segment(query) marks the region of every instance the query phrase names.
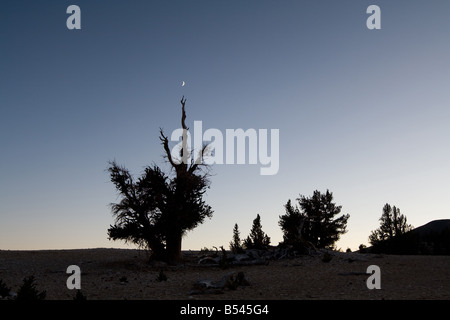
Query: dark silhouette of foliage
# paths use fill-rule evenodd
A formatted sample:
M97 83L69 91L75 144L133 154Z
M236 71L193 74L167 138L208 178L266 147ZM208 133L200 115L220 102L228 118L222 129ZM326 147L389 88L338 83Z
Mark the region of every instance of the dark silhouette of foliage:
M416 237L419 238L419 247L418 252L421 254L446 255L450 255L450 226L438 231L429 231L421 235L417 233Z
M219 256L218 249L217 247L213 246L214 247L210 248L205 247L200 250L200 253L203 255L210 256L215 258Z
M301 250L304 244L304 240L301 233L303 228L304 223L306 220L306 215L300 212L299 208L296 206L294 207L291 202L289 199L285 207L285 215L279 216L279 225L283 232L283 241L282 245L287 246L294 246L292 247L297 250Z
M115 225L111 225L108 231L109 238L113 240L125 240L146 248L151 251L153 259L161 260L176 264L182 260L181 252L182 238L186 232L193 229L203 222L206 217L210 218L213 212L210 206L205 203L203 196L209 186L208 174L202 171L203 165L201 161L206 153L206 146L203 147L194 162L194 157L188 157L187 146L187 132L184 96L181 100L182 108L182 117L181 121L183 130L182 145L180 152L181 159L174 159L169 148L167 136L160 129L160 139L165 151L165 155L173 170L172 176L167 175L156 165L146 167L141 177L135 180L128 170L114 162L110 162L109 172L112 181L121 196L121 202L110 205L115 219Z
M333 248L336 241L339 240L340 236L346 232L346 227L349 216L348 214L342 215L336 219L332 219L341 212L342 206L337 206L333 201L333 194L328 190L323 194L316 190L310 198L301 195L297 198L300 208L292 205L290 199L285 206L286 214L280 217L279 224L283 231L284 244L301 247L308 243L312 244L316 248Z
M407 218L400 213L400 209L395 207L396 206L391 207L387 202L383 208L383 212L380 221L380 226L377 230L372 231L369 237L369 241L372 246L376 246L380 243L386 240L392 241L395 238L413 229L411 225L407 224Z
M4 283L2 279L0 279L0 297L5 297L9 296L11 289L12 288L6 287L8 286Z
M233 239L230 243L230 248L231 252L236 254L239 253L243 253L244 251L240 237L240 233L239 228L237 222L234 226L233 231Z
M371 250L372 252L395 253L399 254L402 253L412 253L413 248L418 240L411 235L406 236L406 233L413 229L411 225L407 224L407 217L400 213L400 209L394 206L392 207L386 202L380 219L380 227L372 232L369 237L369 241L372 246Z
M252 229L251 230L249 236L244 240L244 244L245 249L267 249L270 243L270 237L269 237L263 232L261 223L261 219L259 214L257 214L257 216L253 221Z
M24 278L22 286L18 289L16 300L21 301L40 300L44 300L46 296L46 291L39 292L36 288L35 278L32 274L32 276Z
M77 290L77 291L73 299L73 300L78 301L86 301L87 299L87 297L83 294L81 290Z
M439 232L431 232L425 235L421 239L422 247L420 248L422 254L448 255L450 255L450 228L447 228Z
M403 223L396 223L404 226L397 232L392 232L393 236L390 238L390 232L388 231L389 236L382 237L378 235L381 233L373 231L371 235L375 240L372 244L370 251L375 253L402 254L414 255L418 254L433 255L450 255L450 220L434 220L420 227L414 229L406 223L406 217L398 219ZM394 218L394 209L392 208L391 213L391 217L385 217L382 222L391 220L391 225ZM383 216L389 214L389 207L385 206L383 209ZM397 218L399 215L399 211L397 208ZM389 230L386 226L384 230Z

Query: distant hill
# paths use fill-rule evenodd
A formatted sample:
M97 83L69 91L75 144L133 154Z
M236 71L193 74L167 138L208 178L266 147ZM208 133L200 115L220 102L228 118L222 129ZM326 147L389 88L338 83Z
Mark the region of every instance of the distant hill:
M417 234L421 237L434 233L441 233L446 230L450 228L450 219L442 219L440 220L434 220L426 224L416 228L410 231L412 233Z
M432 255L450 255L450 219L442 219L440 220L434 220L426 224L416 228L402 235L391 240L387 240L383 241L376 246L370 247L369 251L377 253L400 254L410 254L415 255L419 254Z

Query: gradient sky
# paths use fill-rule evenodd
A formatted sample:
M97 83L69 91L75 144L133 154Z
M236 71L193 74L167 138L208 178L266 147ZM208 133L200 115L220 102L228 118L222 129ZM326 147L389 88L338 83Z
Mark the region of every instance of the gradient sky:
M193 129L193 120L202 120L204 129L280 129L280 166L278 175L259 176L260 165L214 165L206 201L215 210L212 218L186 236L182 249L229 245L234 223L239 223L242 238L246 237L257 214L261 215L263 229L276 245L283 237L277 222L288 199L294 200L300 195L311 196L314 190L333 192L335 202L342 207L342 213L349 214L348 231L336 245L344 250L367 244L370 231L376 229L385 203L397 206L413 226L420 226L432 220L450 217L450 89L450 1L323 1L207 0L159 1L8 1L0 2L0 249L46 249L102 247L128 247L121 243L107 240L107 228L114 222L108 204L119 199L106 171L108 161L115 160L138 175L146 165L157 164L167 169L158 135L160 126L169 134L180 125L180 99L183 94L187 99L187 123ZM68 30L66 9L71 3L81 7L81 30ZM371 3L381 7L381 30L368 30L366 9Z

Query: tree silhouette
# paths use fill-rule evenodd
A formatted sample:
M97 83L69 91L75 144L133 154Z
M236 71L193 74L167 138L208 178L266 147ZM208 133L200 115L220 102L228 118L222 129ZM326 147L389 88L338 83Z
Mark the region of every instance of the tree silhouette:
M252 229L251 230L249 235L244 241L244 247L247 249L265 249L269 246L270 242L270 237L269 237L263 232L261 223L261 219L259 214L257 214L257 216L253 221Z
M242 246L242 242L240 238L240 233L237 222L234 226L233 231L233 238L231 242L230 243L230 250L234 253L240 253L244 252L244 250Z
M20 301L44 300L46 297L46 292L45 290L40 292L38 290L37 291L34 274L32 276L24 278L22 286L19 289L17 293L16 300Z
M289 199L285 206L285 210L286 214L279 216L279 225L283 232L283 244L293 246L296 248L303 245L304 240L302 236L302 232L303 226L306 220L306 215L301 212L297 206L294 207L291 202Z
M325 194L321 194L317 189L310 198L301 195L297 198L300 208L292 206L290 199L285 206L286 214L281 216L279 224L284 233L284 240L287 244L296 246L306 241L312 244L317 248L322 248L333 247L335 242L339 240L340 236L346 232L346 227L349 216L348 214L333 219L335 215L338 215L341 211L342 206L337 206L332 202L333 198L332 193L327 190Z
M0 299L3 298L8 297L10 293L11 289L11 288L6 285L3 281L4 280L0 279Z
M203 163L202 159L206 153L206 145L201 148L195 161L189 156L187 148L187 132L185 106L186 100L181 98L182 112L181 123L183 128L182 147L180 151L180 159L173 158L168 143L168 139L160 128L160 138L165 152L165 156L172 167L173 171L171 175L166 175L157 165L145 167L143 174L136 181L127 169L111 161L108 170L112 181L121 196L121 202L111 204L112 212L115 218L115 225L111 225L108 231L109 238L113 240L122 240L129 241L150 250L152 258L172 263L176 263L182 260L181 252L183 235L188 231L193 229L203 222L206 217L211 217L213 212L210 206L205 203L203 196L209 186L208 174L202 171Z
M400 236L413 229L411 225L407 224L407 218L400 213L400 209L395 207L396 206L391 207L387 202L383 208L383 212L380 218L380 226L377 230L372 231L369 237L369 242L374 246L379 246L385 241L391 241L395 238Z

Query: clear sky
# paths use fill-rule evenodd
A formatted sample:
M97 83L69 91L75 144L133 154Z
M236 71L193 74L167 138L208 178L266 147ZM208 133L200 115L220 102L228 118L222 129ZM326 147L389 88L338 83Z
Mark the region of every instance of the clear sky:
M370 231L376 229L385 203L397 206L413 226L420 226L432 220L450 217L450 89L450 1L367 1L357 0L321 1L211 0L154 1L34 1L8 0L0 3L0 249L38 249L124 247L124 243L107 240L107 228L114 222L108 204L119 200L106 171L108 161L115 160L138 175L146 165L157 164L167 168L158 136L160 126L169 134L180 125L180 98L187 97L187 124L193 129L193 120L202 120L203 129L279 129L279 172L272 176L260 176L260 165L214 165L206 201L215 210L212 218L186 236L182 249L229 245L234 223L239 223L242 238L248 234L256 214L260 214L263 228L275 246L283 237L277 222L287 200L329 189L345 214L349 214L348 231L336 245L344 250L367 244ZM66 9L73 3L81 8L81 30L68 30ZM366 8L372 4L381 7L381 30L368 30Z

